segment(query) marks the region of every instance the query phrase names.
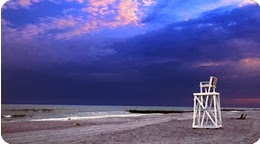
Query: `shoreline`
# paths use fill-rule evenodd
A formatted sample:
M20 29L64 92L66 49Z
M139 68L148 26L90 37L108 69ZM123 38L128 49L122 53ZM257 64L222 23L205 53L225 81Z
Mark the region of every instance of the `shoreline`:
M50 114L55 111L55 109L45 108L31 109L33 108L27 108L25 109L9 109L4 111L4 113L8 113L10 114L3 114L3 110L1 116L2 122L10 122L22 119L21 121L64 121L70 119L77 119L79 120L100 118L119 117L126 117L139 116L153 114L163 114L182 113L187 113L194 112L191 110L164 110L136 109L123 110L119 112L126 112L123 114L115 114L99 115L79 116L56 117L52 117L48 118L49 117L43 118L34 118L33 114L37 114L37 112L48 114ZM228 111L233 112L237 112L256 111L260 111L260 108L222 108L221 111L224 112ZM14 114L9 113L11 112L19 112L15 114Z

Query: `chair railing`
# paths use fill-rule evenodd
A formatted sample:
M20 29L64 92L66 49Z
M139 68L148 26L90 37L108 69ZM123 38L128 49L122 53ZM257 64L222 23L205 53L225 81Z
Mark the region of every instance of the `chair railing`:
M201 81L200 84L200 92L203 93L207 92L211 92L211 89L214 90L212 92L215 92L217 82L217 78L212 76L211 76L209 81ZM204 92L203 90L204 88Z

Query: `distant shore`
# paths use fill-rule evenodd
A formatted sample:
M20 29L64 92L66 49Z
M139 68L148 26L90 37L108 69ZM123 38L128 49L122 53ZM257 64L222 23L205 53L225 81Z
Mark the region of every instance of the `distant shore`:
M177 113L181 113L194 112L190 110L185 110L187 111L183 110L137 110L133 109L131 110L127 110L127 112L132 113L147 114L156 114L154 113L161 114L166 114ZM240 109L230 108L226 108L221 110L222 111L246 111L246 109Z
M219 143L223 144L230 143L255 143L260 137L260 111L222 111L223 123L223 128L218 130L202 129L192 129L191 125L192 123L192 112L160 114L144 114L143 116L133 117L116 117L80 120L52 121L24 121L2 122L2 138L8 143L88 143L121 143L125 144L132 143L155 143L160 144L167 143L171 144L180 143ZM243 120L236 119L242 114L247 114L247 118Z
M132 113L147 114L155 114L155 113L159 114L163 114L178 113L182 113L193 112L191 111L187 111L173 110L127 110L127 112Z

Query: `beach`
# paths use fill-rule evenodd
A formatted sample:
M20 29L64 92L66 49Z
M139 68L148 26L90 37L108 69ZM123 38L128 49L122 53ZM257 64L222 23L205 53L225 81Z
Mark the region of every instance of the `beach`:
M192 112L165 114L146 114L138 116L97 118L76 120L46 121L17 121L9 122L3 121L1 122L2 138L8 143L13 143L17 144L24 143L83 143L89 144L102 143L107 144L111 143L132 144L152 143L153 144L174 144L185 143L189 144L202 143L230 144L239 143L255 143L260 137L260 111L222 111L223 128L219 129L192 129ZM242 120L236 119L242 114L247 114L246 119Z

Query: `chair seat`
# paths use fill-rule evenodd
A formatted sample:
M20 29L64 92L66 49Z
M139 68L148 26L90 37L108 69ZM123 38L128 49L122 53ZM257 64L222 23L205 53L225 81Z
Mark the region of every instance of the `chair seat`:
M204 92L206 93L193 93L194 96L198 96L211 95L220 95L220 93L218 92L208 92L210 93Z

